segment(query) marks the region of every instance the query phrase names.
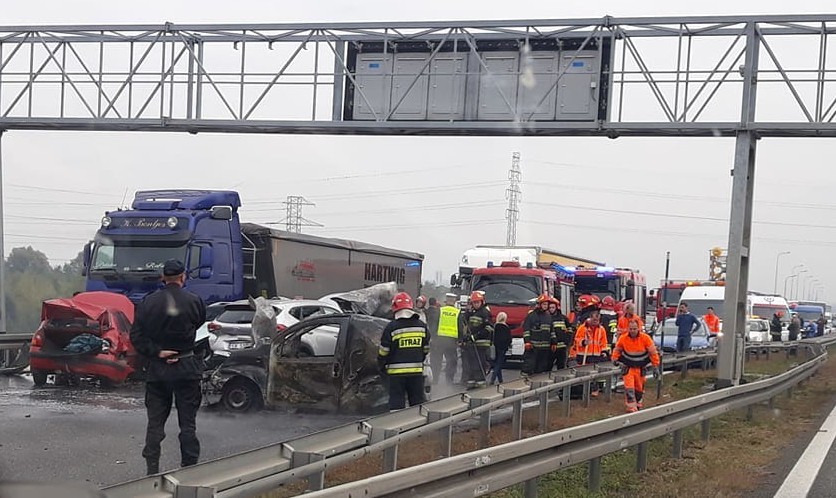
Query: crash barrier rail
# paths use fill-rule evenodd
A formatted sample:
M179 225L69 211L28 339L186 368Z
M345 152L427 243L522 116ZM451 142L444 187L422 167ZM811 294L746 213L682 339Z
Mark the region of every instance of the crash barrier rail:
M11 374L18 373L25 369L28 365L28 361L29 345L33 336L33 333L0 333L0 374Z
M766 379L707 393L640 411L503 444L365 479L306 494L311 498L323 498L420 496L426 498L456 496L480 496L524 482L526 498L537 496L537 478L545 474L588 461L588 483L590 491L599 492L601 481L601 457L632 447L636 448L636 470L641 473L647 469L648 441L673 434L673 457L682 458L684 429L700 423L703 440L709 440L711 419L730 411L748 407L747 419L753 419L753 406L768 400L771 406L777 396L784 392L790 397L794 387L813 375L827 358L825 346L834 342L832 338L820 341L806 341L794 347L816 353L813 357L784 373Z
M590 389L593 382L604 381L604 400L610 400L619 369L608 363L556 371L493 387L488 387L454 395L393 413L374 417L286 442L276 444L166 473L108 487L103 490L106 497L239 497L252 496L275 489L282 485L304 478L312 490L324 489L326 470L372 454L383 452L383 473L397 470L398 446L422 435L439 434L441 442L437 456L446 458L451 456L453 428L456 424L474 419L479 419L481 436L480 447L487 448L492 414L498 409L511 407L512 436L515 440L522 438L522 421L523 403L531 399L538 399L540 428L545 431L551 398L559 394L561 415L568 416L571 411L571 387L581 386L583 390L581 401L587 407L590 402ZM689 365L699 364L705 370L717 357L713 350L685 354L664 354L664 368L679 368L683 375L687 375ZM791 348L799 347L797 343L768 344L772 349L785 348L788 355ZM749 349L764 349L768 345L750 345Z
M609 401L620 369L607 362L537 375L498 386L492 386L446 397L417 406L316 433L311 435L161 474L111 486L103 490L106 497L253 496L301 478L307 478L309 487L315 490L324 488L326 469L381 451L384 455L383 472L396 471L398 450L401 444L425 434L440 434L442 442L439 457L449 457L452 452L453 425L478 417L483 438L480 445L487 447L492 411L510 406L512 410L512 432L516 440L522 437L522 416L524 400L539 398L541 427L545 427L548 416L550 395L559 395L562 415L568 416L572 410L571 389L577 386L583 387L582 403L588 407L592 382L604 382L604 398ZM698 363L705 369L717 358L714 351L663 356L665 368L681 367L684 374L688 365Z

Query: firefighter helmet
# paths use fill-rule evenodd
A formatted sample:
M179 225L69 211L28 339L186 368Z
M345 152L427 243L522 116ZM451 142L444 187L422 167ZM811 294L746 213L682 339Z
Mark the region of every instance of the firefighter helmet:
M413 309L413 301L410 295L406 292L402 292L395 295L392 304L392 311L395 312L408 309Z
M601 301L599 297L595 295L589 294L584 294L579 297L577 301L581 308L585 308L593 306L596 307L600 307Z
M537 297L536 303L539 305L545 302L550 302L552 298L547 293L544 293Z
M484 302L485 300L485 295L483 291L473 291L470 296L470 301L473 302Z
M612 296L606 295L601 302L602 308L609 310L614 310L615 308L615 304L616 304L615 300Z
M423 295L419 295L416 299L415 302L416 306L420 308L425 306L427 302L427 298Z
M560 308L561 304L559 299L555 297L552 297L550 302L554 304L558 307L556 308Z

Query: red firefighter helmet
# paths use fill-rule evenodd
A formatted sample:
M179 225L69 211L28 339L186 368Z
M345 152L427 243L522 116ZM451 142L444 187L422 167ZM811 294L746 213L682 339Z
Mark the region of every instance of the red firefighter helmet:
M552 297L550 302L554 304L558 307L556 308L560 308L561 304L559 299L555 297Z
M615 304L616 304L615 300L612 296L606 295L601 302L602 309L603 308L609 310L614 310L615 308Z
M405 292L401 292L396 295L393 299L392 306L392 311L395 312L407 309L413 309L413 301L410 295Z
M419 295L416 299L415 302L416 306L421 307L425 306L427 302L427 297L423 295Z
M548 293L544 293L537 297L536 303L539 305L545 302L551 302L552 297L547 294Z
M473 291L470 296L470 301L473 302L479 301L480 302L484 302L485 300L485 296L484 292L480 291Z
M595 295L589 294L584 294L578 298L577 302L581 307L582 309L593 306L596 307L600 307L601 301L599 297Z

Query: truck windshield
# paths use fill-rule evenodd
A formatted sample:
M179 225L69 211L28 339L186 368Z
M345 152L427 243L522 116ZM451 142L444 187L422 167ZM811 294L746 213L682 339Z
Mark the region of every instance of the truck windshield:
M821 317L822 313L818 311L797 311L797 314L805 321L817 321Z
M593 294L601 298L607 296L611 296L618 301L623 298L620 290L618 276L604 278L596 276L575 276L575 294L579 296L583 294Z
M473 291L484 291L486 303L497 305L530 305L542 292L542 288L539 278L533 277L506 275L474 275Z
M98 244L95 251L91 269L95 271L100 270L114 270L120 272L145 271L161 272L163 266L166 260L173 259L185 260L186 252L185 246L166 247Z
M675 288L659 289L657 296L660 307L662 302L667 302L669 307L676 307L681 297L682 293L682 288L679 287Z
M752 306L752 315L757 316L764 319L771 320L775 313L782 313L781 321L788 323L790 322L791 318L788 308L774 305L758 305L756 304Z

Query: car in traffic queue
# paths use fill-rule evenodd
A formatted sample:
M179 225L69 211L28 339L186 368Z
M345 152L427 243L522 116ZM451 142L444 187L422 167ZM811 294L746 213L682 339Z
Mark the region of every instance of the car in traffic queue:
M208 404L219 404L229 412L250 412L261 408L266 404L271 407L291 407L304 410L368 414L381 413L388 409L388 378L379 372L377 358L381 335L389 319L359 314L340 313L315 316L298 323L281 332L277 332L270 343L259 341L254 348L231 351L215 357L223 359L205 372L203 384L204 401ZM334 341L325 343L315 355L310 353L308 337L319 335L334 335ZM425 392L430 393L432 381L430 369L425 366Z
M747 320L748 330L744 340L749 344L766 344L771 342L770 324L769 320L754 317Z
M664 322L664 333L663 335L661 323L657 328L653 335L654 342L658 348L665 352L676 352L678 329L674 319L666 319ZM716 347L717 334L710 333L707 324L703 318L698 318L701 327L691 335L691 341L690 350L694 351L699 350L708 350Z

